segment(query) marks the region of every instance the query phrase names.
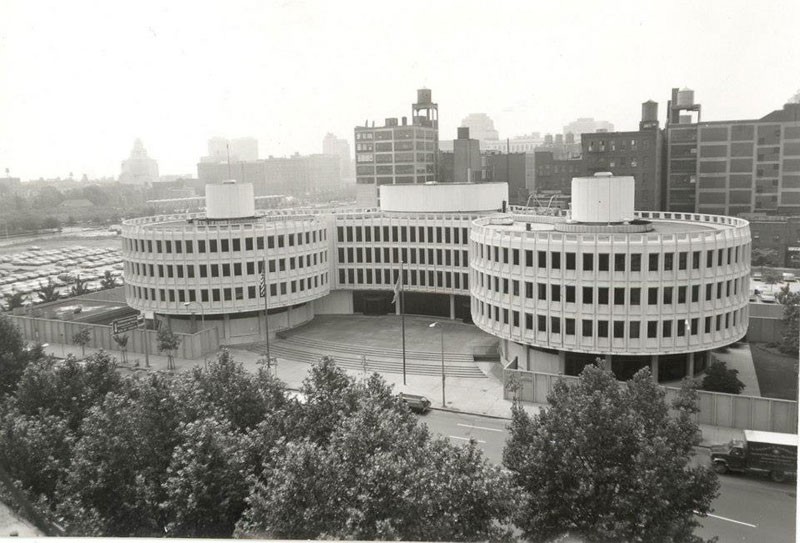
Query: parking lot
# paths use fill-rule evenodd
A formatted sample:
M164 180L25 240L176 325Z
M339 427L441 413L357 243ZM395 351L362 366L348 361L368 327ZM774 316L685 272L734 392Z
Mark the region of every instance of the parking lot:
M57 287L57 291L63 296L67 296L79 277L84 283L87 291L92 292L101 289L101 280L107 271L115 278L116 285L122 285L123 267L121 249L117 247L89 247L82 245L72 245L64 247L43 248L34 244L16 252L5 251L0 257L0 304L4 296L17 292L27 295L23 305L29 305L39 301L35 293L51 280Z

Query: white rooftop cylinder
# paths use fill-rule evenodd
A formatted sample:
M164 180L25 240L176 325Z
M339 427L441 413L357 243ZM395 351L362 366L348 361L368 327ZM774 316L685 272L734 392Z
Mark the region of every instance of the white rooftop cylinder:
M255 213L255 206L253 185L249 183L237 183L233 181L226 181L220 184L205 184L206 196L206 218L211 219L227 219L253 217Z
M609 172L597 172L594 177L578 177L572 179L572 196L571 217L573 221L589 223L618 223L632 220L634 216L634 178L630 176L622 176L616 177Z

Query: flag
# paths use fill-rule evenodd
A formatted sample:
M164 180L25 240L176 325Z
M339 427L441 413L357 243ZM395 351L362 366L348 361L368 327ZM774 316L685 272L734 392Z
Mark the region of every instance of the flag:
M401 288L402 274L402 272L399 276L397 281L394 287L394 296L391 302L392 304L396 304L398 299Z
M260 276L259 285L259 296L261 297L265 297L266 295L266 287L264 274L263 272Z

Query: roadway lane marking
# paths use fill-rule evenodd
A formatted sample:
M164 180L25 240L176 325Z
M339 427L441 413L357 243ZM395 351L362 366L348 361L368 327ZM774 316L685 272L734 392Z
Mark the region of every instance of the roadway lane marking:
M452 439L454 439L466 441L470 441L471 438L467 438L458 436L451 436L447 436L451 438ZM480 444L484 444L487 442L480 440L474 440L478 443Z
M709 513L705 516L731 522L738 524L747 526L753 528L757 528L757 525L750 524L745 522L739 521L725 517L712 514ZM699 515L698 511L694 511L694 513Z
M490 431L498 432L502 433L504 430L500 429L492 428L477 426L458 423L457 426L468 428L483 430Z

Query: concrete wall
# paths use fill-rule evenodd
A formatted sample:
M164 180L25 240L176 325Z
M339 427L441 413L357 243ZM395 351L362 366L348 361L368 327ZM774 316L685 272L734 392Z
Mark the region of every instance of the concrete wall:
M58 320L43 319L9 315L10 319L20 330L25 339L42 343L53 343L72 344L72 338L75 333L85 328L90 331L90 341L86 347L109 350L120 350L112 338L111 327L106 325L76 323ZM193 334L176 333L181 339L181 344L175 355L177 358L194 359L201 357L204 353L215 352L219 349L220 337L216 329L206 329ZM126 332L128 337L127 352L143 354L145 350L145 341L147 341L150 354L159 354L157 342L157 330L141 330L137 329Z
M314 307L315 313L319 315L330 314L353 314L353 291L337 290L322 298L314 301Z
M407 212L466 212L485 211L489 212L501 209L503 201L508 202L508 183L480 183L466 184L444 183L442 184L384 185L380 186L380 206L382 211Z
M698 406L700 410L695 417L696 423L735 428L790 433L797 433L797 402L767 398L702 391L698 391ZM518 400L536 403L546 403L548 394L558 379L563 379L570 383L575 383L580 378L554 374L508 369L504 371L504 398L513 401L515 387ZM673 387L662 387L666 393L666 400L669 404L677 395L680 389Z

